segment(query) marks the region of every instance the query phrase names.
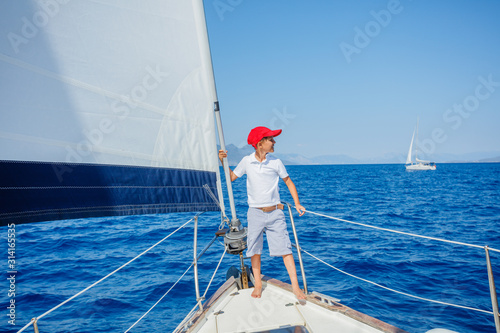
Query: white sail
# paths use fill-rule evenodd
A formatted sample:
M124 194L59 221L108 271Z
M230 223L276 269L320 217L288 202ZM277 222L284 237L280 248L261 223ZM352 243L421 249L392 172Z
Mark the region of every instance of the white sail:
M415 134L415 130L414 130L411 141L407 157L406 162L406 164L411 164L412 162L412 156L413 142Z
M414 130L408 153L406 163L406 167L405 165L406 170L436 170L436 166L433 162L421 160L418 157L418 150L416 145L415 150L415 163L412 162L412 156L413 144L415 137L415 133L416 135L416 140L418 143L418 118L417 120L417 124L415 129Z
M114 188L132 185L138 188L153 188L156 181L142 182L160 170L158 184L165 192L169 187L186 188L200 173L209 173L212 190L216 193L212 180L218 172L218 165L213 107L216 97L202 2L165 0L131 1L103 0L95 1L4 1L0 6L3 23L0 27L0 34L5 37L0 44L0 76L2 84L0 91L0 156L2 171L12 173L10 177L19 178L19 184L13 181L0 184L0 189L5 193L18 195L11 189L22 184L31 188L42 184L26 184L14 162L30 163L32 171L47 163L54 169L54 175L47 175L54 181L43 183L45 187L71 186L68 180L80 174L74 171L77 166L97 166L107 170L92 170L92 178L101 177L112 181ZM137 179L115 182L112 166L119 166L121 175L130 169ZM136 203L142 207L136 212L149 212L143 209L149 205L162 205L162 199L155 199L150 203ZM110 185L94 179L84 185L97 187ZM189 203L182 198L173 204L188 210ZM121 213L134 213L133 204L129 201L122 203L130 211ZM140 197L162 195L158 189L155 193L140 193ZM185 176L186 183L177 182L179 173ZM168 197L185 196L185 193L168 193ZM108 198L106 205L119 204ZM111 188L107 188L102 195L107 197ZM141 168L151 170L146 177ZM196 180L196 187L206 180ZM15 200L34 199L21 196ZM131 189L123 198L134 193ZM79 187L85 186L78 180ZM192 200L204 201L198 197Z

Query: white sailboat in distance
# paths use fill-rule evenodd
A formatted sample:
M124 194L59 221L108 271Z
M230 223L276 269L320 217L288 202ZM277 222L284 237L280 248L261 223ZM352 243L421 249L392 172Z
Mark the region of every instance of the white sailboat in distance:
M418 159L418 148L416 144L415 149L415 162L412 161L413 141L414 143L415 134L416 132L417 143L418 141L418 119L416 128L413 133L408 153L405 168L406 166L406 170L436 170L436 166L434 162L427 161Z

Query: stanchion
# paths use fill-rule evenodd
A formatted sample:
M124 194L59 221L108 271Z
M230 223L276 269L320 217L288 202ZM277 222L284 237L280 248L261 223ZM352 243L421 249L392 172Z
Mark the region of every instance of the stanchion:
M485 249L487 265L488 277L490 290L490 294L491 298L494 317L495 324L497 333L500 333L500 322L498 302L496 290L491 263L489 254L488 245L483 248Z
M33 318L33 323L34 331L35 333L39 333L38 327L37 324L37 318Z
M292 228L294 235L298 256L303 282L304 287L304 291L307 296L308 293L307 284L305 274L300 248L300 247L297 234L290 204L285 202L283 203L287 205L291 222Z
M194 242L193 249L194 255L193 253L194 261L193 263L194 267L195 289L196 293L196 300L198 303L201 312L203 309L202 303L202 298L200 298L199 285L198 277L197 256L197 233L198 219L198 215L195 216L194 229Z

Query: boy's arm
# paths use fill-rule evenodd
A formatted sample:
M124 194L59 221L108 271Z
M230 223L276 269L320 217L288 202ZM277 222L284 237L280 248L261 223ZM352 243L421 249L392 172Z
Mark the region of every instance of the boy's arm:
M225 153L223 150L219 150L219 159L222 165L223 163L223 158L226 158L227 156L227 150ZM230 174L231 182L237 179L238 177L234 173L229 166L228 167Z
M289 176L285 178L283 178L283 179L288 188L293 199L297 210L299 212L299 216L302 216L305 212L306 210L300 203L297 190L293 182Z

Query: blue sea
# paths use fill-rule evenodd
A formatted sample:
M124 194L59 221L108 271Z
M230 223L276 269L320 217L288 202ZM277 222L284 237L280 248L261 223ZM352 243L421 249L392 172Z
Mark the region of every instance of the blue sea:
M351 221L412 233L500 249L500 164L439 164L436 171L406 172L403 165L360 165L288 166L287 170L296 185L303 205L310 211ZM194 213L69 220L16 225L15 327L8 323L9 281L4 278L1 296L2 320L0 332L16 332L34 317L42 314L111 272L166 236L193 217ZM341 270L396 290L425 298L491 311L491 303L484 250L376 230L306 213L302 218L295 213L300 244L304 249ZM40 333L75 332L124 332L165 293L189 266L192 260L193 223L189 223L166 241L103 282L40 320ZM425 332L433 328L445 328L459 332L495 332L493 315L470 310L430 303L391 292L341 273L303 254L309 289L338 298L345 305L411 332ZM162 301L131 332L171 332L196 303L192 269ZM200 288L203 293L223 252L223 246L217 240L201 259L199 267ZM220 223L220 215L212 211L199 217L199 251L211 240ZM270 258L265 248L262 270L264 274L289 282L281 258ZM246 224L246 185L244 179L238 179L233 185L239 219ZM207 295L212 293L224 282L227 268L240 265L238 257L226 255ZM496 282L500 285L500 253L490 251ZM285 185L281 183L280 193L284 201L293 202ZM2 243L7 244L7 227L2 227ZM8 270L6 245L5 247L4 273Z

